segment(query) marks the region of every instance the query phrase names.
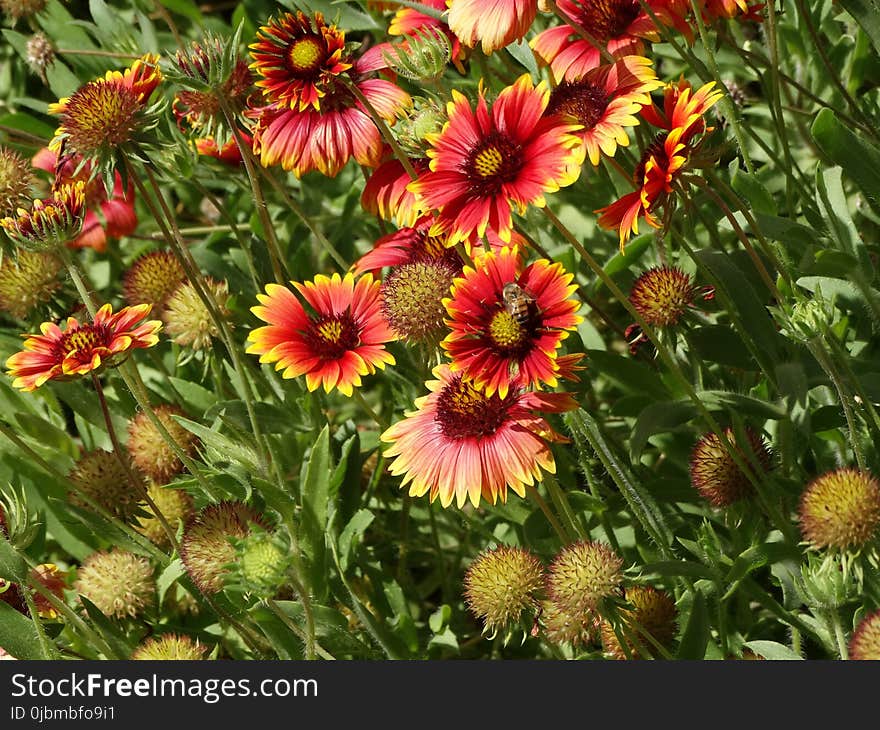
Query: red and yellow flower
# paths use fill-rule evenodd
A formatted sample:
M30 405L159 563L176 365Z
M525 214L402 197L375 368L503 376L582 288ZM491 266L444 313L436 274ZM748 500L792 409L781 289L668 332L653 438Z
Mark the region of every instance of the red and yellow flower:
M131 185L126 189L118 172L114 174L114 183L112 194L108 195L101 175L93 174L93 166L78 155L68 157L59 168L57 154L48 148L44 148L35 154L32 160L33 166L54 175L53 188L79 181L83 181L86 209L81 233L67 244L71 248L92 248L101 253L106 251L108 238L118 238L129 235L135 231L138 221L134 203L135 195Z
M265 106L251 111L256 120L253 137L253 148L264 167L279 164L299 177L313 169L333 178L353 156L362 165L374 167L380 163L383 145L379 130L351 88L355 86L382 119L393 125L398 111L412 104L409 95L390 81L369 76L385 66L382 54L384 44L377 45L356 59L345 53L344 32L325 23L319 12L313 19L299 13L285 15L261 28L257 42L251 46L254 62L251 67L257 75Z
M552 91L545 115L559 115L566 121L580 124L582 128L578 133L584 143L589 158L593 165L599 165L601 153L613 158L618 146L629 146L629 137L624 129L640 124L635 115L644 107L651 104L650 92L663 86L654 73L651 60L638 56L628 56L612 64L600 66L579 77L563 81Z
M105 168L120 147L135 139L138 132L155 124L155 121L148 121L149 98L163 77L159 67L159 56L147 53L126 69L107 71L104 77L89 82L78 88L71 96L49 105L49 113L61 116L61 122L48 147L63 160L76 153L88 160L100 162L100 167Z
M380 164L371 174L364 187L361 197L361 205L367 212L380 217L384 220L396 222L399 226L411 227L426 210L415 194L408 190L408 185L412 182L412 178L398 159L392 156ZM410 159L415 172L420 175L428 170L428 160L422 158ZM390 149L386 148L386 152L390 155Z
M638 221L643 218L651 227L660 228L661 223L654 213L664 206L673 192L680 175L692 166L692 159L699 145L696 138L710 130L702 115L722 97L721 91L714 90L715 82L709 82L694 93L689 83L682 80L677 84L666 85L663 111L652 106L642 109L642 116L653 125L667 131L660 133L643 153L634 173L633 181L638 189L625 195L610 205L597 211L600 215L598 222L602 228L618 229L621 251L632 233L638 234Z
M488 54L524 37L534 20L537 13L537 0L449 0L448 20L450 29L466 46L473 48L480 42L483 53Z
M560 13L585 30L600 44L601 48L615 58L631 55L644 55L646 41L656 42L660 37L654 22L641 6L639 0L557 0ZM581 36L573 26L566 23L543 31L533 38L530 45L539 59L550 66L553 78L557 80L570 80L578 78L600 65L602 56L601 49ZM665 0L648 0L648 4L659 19L673 21Z
M247 353L260 355L260 363L276 363L275 370L283 370L282 377L289 378L305 375L308 389L312 392L322 385L327 393L334 388L351 397L354 387L361 385L361 377L396 362L384 344L396 338L380 313L380 282L368 274L357 279L350 273L343 278L338 273L330 277L319 275L312 282L292 283L311 310L310 314L291 290L278 284L267 285L265 294L256 295L261 304L250 309L256 316L269 324L251 331Z
M448 230L450 246L476 235L482 237L489 227L504 241L511 241L513 207L522 215L529 205L544 206L544 194L573 183L579 177L584 147L575 133L577 126L543 115L549 101L550 92L545 83L533 86L528 74L524 74L513 85L503 89L489 111L482 87L475 111L463 95L455 91L447 109L449 119L439 134L428 135L430 169L408 186L428 208L439 211L432 235Z
M151 308L149 304L123 308L115 314L109 302L100 308L91 323L80 323L73 317L68 317L65 329L47 321L40 326L41 334L25 334L24 350L9 357L6 363L10 376L14 377L13 386L26 391L34 390L50 380L67 380L117 365L134 349L146 348L157 344L162 323L154 320L144 321Z
M460 72L464 73L462 62L465 52L459 39L450 29L448 25L441 20L425 14L414 8L403 7L396 10L388 29L388 34L392 36L414 36L425 30L439 30L448 38L450 45L450 58ZM422 4L440 11L445 11L447 6L446 0L426 0Z
M548 443L565 441L538 412L562 412L576 408L576 402L569 394L526 391L519 387L512 388L503 398L498 392L489 396L461 374L452 372L446 364L432 370L436 379L426 383L430 393L415 400L416 411L407 412L405 419L393 425L381 435L381 440L389 445L384 454L391 458L389 470L392 475L404 475L401 486L409 485L409 494L414 497L428 494L432 502L439 497L443 507L449 506L454 501L461 508L468 499L476 507L482 498L493 505L499 500L506 503L508 487L521 497L525 497L525 487L541 479L542 471L555 473L555 461Z
M81 180L71 184L61 186L54 191L52 198L44 200L34 200L30 210L19 208L15 216L10 216L0 219L0 225L11 239L27 250L50 250L65 246L81 233L85 211L85 185Z
M571 283L574 275L565 272L560 264L541 259L524 268L518 250L505 247L498 252L488 252L477 258L473 267L465 266L461 277L455 280L450 298L444 301L450 318L447 323L452 331L441 344L452 359L451 370L462 373L490 396L497 392L502 399L519 384L536 386L542 383L555 386L560 375L569 375L571 366L561 367L556 355L561 343L582 319L576 314L581 304L571 297L577 286ZM517 303L505 302L505 287L514 284L522 299Z
M443 261L455 266L459 271L463 265L457 250L446 247L444 236L431 236L430 231L433 220L431 216L423 216L411 227L405 227L377 239L372 250L362 256L353 266L353 273L374 272L386 267L399 266L405 264Z

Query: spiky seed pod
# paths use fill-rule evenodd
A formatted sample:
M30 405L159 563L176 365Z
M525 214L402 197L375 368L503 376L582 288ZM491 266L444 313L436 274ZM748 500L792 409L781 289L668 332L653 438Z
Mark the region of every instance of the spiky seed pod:
M173 449L156 427L147 413L140 410L128 425L128 449L132 459L137 468L160 485L166 484L175 476L184 470L184 465ZM172 416L187 416L178 406L164 404L155 407L153 411L168 433L183 452L189 456L194 455L199 442L197 437L178 423Z
M841 468L826 473L816 478L808 484L801 498L798 513L802 535L815 549L832 548L844 550L858 550L873 540L880 525L880 483L873 475L855 468Z
M190 282L185 282L177 288L167 301L163 317L166 324L166 332L176 344L198 350L210 348L212 339L219 334L218 328L204 303ZM209 295L213 297L221 316L225 317L229 314L228 303L229 299L228 284L224 281L218 281L206 276L204 281Z
M546 582L546 589L550 601L573 622L578 622L585 615L599 608L603 601L621 594L623 560L605 543L583 540L569 545L559 552L550 565Z
M389 67L402 76L414 81L426 81L439 78L445 71L450 60L452 48L449 39L441 30L430 27L424 27L390 44L389 50L383 52L383 57Z
M691 483L698 492L715 506L724 507L753 494L754 488L748 474L742 470L724 448L720 439L714 432L708 432L699 439L692 451L689 468ZM732 428L726 428L723 432L730 443L737 451L756 479L761 479L772 468L772 454L763 437L751 428L746 427L745 432L748 442L749 454L738 444ZM752 462L758 463L759 470L755 472Z
M128 617L137 618L156 603L156 587L153 568L147 559L118 548L114 548L109 551L96 552L87 557L79 568L74 586L76 593L88 599L105 615L120 619Z
M115 454L100 449L82 455L68 475L69 479L78 487L79 492L71 491L68 496L71 503L86 508L90 507L79 495L85 495L119 519L130 524L135 522L146 492L146 484L141 475L135 470L131 471L137 483L133 485L127 472Z
M407 263L393 268L383 283L380 296L383 316L397 335L412 342L431 343L439 342L445 332L444 322L446 311L441 299L448 297L450 288L459 271L449 261L441 260Z
M850 659L857 660L880 660L880 610L863 618L855 630L851 638L848 649Z
M237 547L236 575L244 589L259 596L270 598L275 596L278 591L287 581L286 572L290 562L287 548L281 541L262 531L255 531L240 541Z
M130 660L159 660L164 661L179 660L183 661L204 660L208 651L208 647L200 643L189 636L178 634L170 633L152 637L143 642L132 654Z
M229 573L227 566L236 560L236 551L230 539L241 539L247 536L251 530L250 524L263 525L262 517L249 506L241 502L222 502L203 509L191 519L184 531L180 553L186 570L198 587L205 593L216 593L223 589L225 576Z
M672 645L676 632L676 609L674 601L667 593L648 586L630 586L625 589L624 594L625 600L633 607L620 609L619 614L631 633L637 638L643 649L655 657L657 653L656 648L637 630L637 625L643 628L664 647L668 648ZM609 621L603 621L600 628L601 642L606 655L619 660L630 658L635 659L641 658L641 653L637 647L629 644L623 648Z
M469 565L464 578L464 597L469 610L484 623L484 631L490 635L515 625L524 612L536 609L538 604L537 597L543 583L543 566L540 560L528 550L520 547L500 546L494 549L484 551Z
M29 196L34 179L30 163L15 150L0 145L0 217L12 215Z
M567 612L561 610L550 601L544 601L541 606L540 621L547 639L556 644L568 644L576 648L585 648L591 645L597 638L601 619L597 611L589 611L579 616L574 617Z
M62 261L56 256L47 252L31 252L20 248L14 256L5 255L0 262L0 309L19 319L26 319L35 308L41 304L49 301L61 285L58 275L62 267Z
M629 297L631 303L648 324L660 327L667 327L677 324L693 302L696 292L692 277L677 267L661 266L649 269L640 275L633 284Z
M186 523L193 513L193 499L182 489L165 488L161 485L151 482L147 489L148 495L164 516L172 528L176 529L179 523ZM147 505L143 509L149 516L140 518L139 531L159 547L165 549L170 546L169 538L158 519L154 515L151 507Z
M185 271L177 258L171 251L152 251L138 257L123 276L122 288L125 301L130 306L146 303L152 304L151 317L159 314L164 307L168 299L185 280Z

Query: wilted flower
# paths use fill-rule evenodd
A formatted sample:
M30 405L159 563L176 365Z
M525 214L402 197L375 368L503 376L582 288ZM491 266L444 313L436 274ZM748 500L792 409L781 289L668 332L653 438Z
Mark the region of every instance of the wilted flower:
M22 18L28 18L33 15L42 11L46 6L48 0L0 0L0 7L6 16L10 19L13 26Z
M167 488L151 482L147 490L147 494L165 518L174 531L180 523L186 524L193 513L193 499L182 489ZM148 516L140 518L140 523L138 530L159 547L166 548L170 546L170 539L149 505L144 505L143 510Z
M263 521L260 515L243 502L223 502L205 507L189 521L184 531L180 549L181 558L187 572L199 589L206 593L217 593L223 589L225 578L229 571L228 565L236 561L236 552L231 540L245 538L251 530L251 523L262 525Z
M166 326L166 332L173 342L183 347L189 347L196 351L208 349L212 344L212 340L219 335L219 330L206 305L191 282L185 281L167 298L162 316ZM218 281L210 277L203 277L202 283L206 290L207 295L213 299L221 317L225 317L229 315L228 303L230 298L227 281Z
M872 541L880 524L880 482L870 473L854 468L840 468L821 475L809 483L801 497L798 512L801 531L805 539L815 548L835 548L845 550L858 550Z
M629 633L636 637L641 645L641 650L634 646L627 639L625 649L611 625L608 621L603 621L600 627L600 634L604 652L612 658L621 660L641 658L643 651L653 656L658 652L651 642L640 632L639 628L644 629L659 643L667 649L671 646L676 634L676 608L672 597L667 593L648 586L630 586L625 589L624 594L625 601L633 608L620 608L618 613Z
M25 200L29 197L34 179L27 161L17 152L10 148L0 145L0 217L13 214Z
M19 319L26 318L41 304L49 301L61 285L58 276L62 266L61 260L50 252L31 252L20 248L13 256L5 255L0 262L0 309Z
M41 78L44 83L48 83L47 74L47 70L54 64L55 58L55 50L53 45L49 38L41 32L37 32L28 39L26 47L26 60L30 68Z
M128 448L133 462L137 468L154 481L161 485L167 484L172 478L183 471L185 467L183 463L145 412L140 410L128 424ZM180 449L189 457L194 454L199 442L197 437L178 423L173 417L174 415L185 416L184 412L179 407L164 404L153 407L153 412Z
M92 500L109 513L126 523L134 523L140 510L140 505L146 493L146 485L138 471L131 470L136 482L132 483L128 471L124 468L116 454L100 449L82 454L67 477L77 487L77 491L70 493L69 498L71 502L80 506L89 507L79 495L84 495Z
M724 447L719 437L713 432L708 432L699 439L691 453L689 470L691 482L695 489L715 506L725 507L752 494L755 490L750 479ZM772 454L762 436L747 426L745 430L748 445L739 445L733 430L726 427L723 432L728 441L737 452L755 479L763 479L763 475L772 468ZM759 470L755 471L753 460L758 466ZM748 455L744 448L750 450Z
M469 610L484 623L484 631L490 635L510 627L519 621L524 612L535 611L538 605L537 596L543 583L543 566L540 560L527 549L518 547L500 546L494 549L482 551L467 568L464 579L464 596Z
M121 619L127 617L135 618L154 605L156 598L156 586L153 568L147 559L118 548L114 548L109 551L96 552L87 557L78 569L74 589L77 594L83 596L96 606L104 615Z
M862 619L856 628L849 643L849 658L853 660L880 660L880 611L876 611Z
M151 317L161 313L168 299L186 278L183 268L176 256L171 251L151 251L138 257L125 273L122 282L123 297L128 305L151 304Z

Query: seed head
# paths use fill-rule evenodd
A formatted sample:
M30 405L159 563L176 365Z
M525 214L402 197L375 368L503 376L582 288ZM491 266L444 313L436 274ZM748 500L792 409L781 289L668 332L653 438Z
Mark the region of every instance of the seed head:
M168 522L172 529L176 529L180 522L186 523L194 512L192 499L183 489L166 488L153 482L149 486L147 490L148 495ZM142 510L149 516L140 518L139 531L160 548L165 549L170 546L170 541L160 522L155 516L150 506L146 505Z
M21 204L29 197L34 180L30 163L15 150L0 145L0 216L12 215Z
M448 297L450 288L459 271L444 258L433 261L418 261L394 267L381 287L381 306L383 315L397 335L412 342L432 343L438 341L445 331L444 322L446 311L441 299Z
M708 432L699 439L692 451L689 469L692 484L702 496L716 506L725 507L752 494L754 489L748 476L724 448L720 439L714 432ZM740 455L742 461L759 480L770 470L772 465L772 454L761 435L748 427L744 430L748 441L748 454L737 442L732 428L723 429L727 439ZM758 472L752 465L753 461L759 466Z
M139 257L124 274L122 283L124 300L131 306L146 303L153 304L150 316L159 314L170 296L185 281L185 273L177 257L169 251L152 251Z
M857 551L875 538L880 520L880 483L873 475L855 468L840 468L821 475L808 484L801 498L798 513L802 535L815 549L828 548Z
M581 622L584 616L598 609L604 600L620 595L623 576L621 572L623 560L605 543L583 540L565 547L551 563L546 582L547 593L550 600L572 623Z
M167 484L172 478L184 470L184 464L157 428L147 413L140 410L128 426L129 441L128 448L132 460L139 470L161 485ZM189 456L194 454L199 442L197 437L177 422L172 416L186 416L181 409L175 406L163 404L155 407L153 411L166 430L181 450Z
M641 627L666 648L670 648L676 633L676 608L673 600L667 593L648 586L629 586L624 591L625 601L633 608L622 608L618 613L633 636L637 637L643 650L648 652L653 656L657 650L639 631L637 627ZM602 645L606 654L614 659L641 658L641 653L638 648L627 643L626 650L621 644L609 621L603 621L600 630Z
M137 483L132 484L128 474L116 455L101 449L84 454L76 463L68 478L78 487L78 491L72 492L67 496L72 503L85 508L90 508L80 495L84 495L125 523L132 524L136 521L146 490L146 485L141 475L135 470L130 470Z
M849 644L849 658L855 660L880 660L880 610L865 617L859 624L853 634Z
M201 644L189 636L179 634L169 633L147 639L134 651L130 658L134 660L153 660L164 661L179 660L184 661L203 660L208 650L207 646Z
M211 345L212 338L217 337L219 333L217 326L204 303L191 283L185 282L177 288L167 301L163 317L166 324L166 332L176 344L198 351L208 349ZM229 314L228 303L229 299L228 284L224 281L218 281L206 276L205 282L209 297L213 297L221 316L225 317Z
M114 548L109 551L96 552L87 557L78 570L74 588L77 593L90 601L105 615L121 619L126 617L135 618L154 605L156 597L156 585L153 575L154 571L147 559L118 548Z

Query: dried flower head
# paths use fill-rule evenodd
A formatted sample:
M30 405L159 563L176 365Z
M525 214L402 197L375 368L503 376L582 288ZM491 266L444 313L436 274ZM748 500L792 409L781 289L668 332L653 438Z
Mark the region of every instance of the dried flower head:
M129 436L128 447L133 462L142 472L159 484L166 484L175 476L184 470L184 465L171 446L164 438L147 413L140 411L129 424L128 429ZM153 411L168 433L183 452L190 456L194 454L198 444L198 438L175 420L173 415L186 416L179 407L164 404L155 407Z
M19 319L25 319L40 305L49 301L61 285L59 276L62 266L61 260L50 252L31 252L20 248L14 256L4 256L0 262L0 309Z
M75 592L92 602L105 615L121 619L127 617L135 618L142 614L156 602L156 587L153 568L147 559L118 548L114 548L109 551L96 552L87 557L79 568L74 586Z
M533 611L538 607L537 595L543 584L543 566L540 560L525 548L501 546L481 552L467 569L464 579L464 594L466 603L471 612L484 623L484 631L491 635L517 624L524 612Z
M176 344L198 351L208 349L211 345L213 338L218 336L219 329L193 284L187 281L180 285L167 300L163 316L168 334ZM206 294L213 299L221 316L226 317L229 313L228 304L230 295L226 281L218 281L206 276L203 282L207 290Z
M880 525L880 482L870 473L854 468L841 468L826 473L816 478L808 484L801 498L798 512L801 531L805 540L815 548L835 548L845 550L858 550L873 540Z
M165 518L174 531L181 522L185 524L190 518L194 511L192 498L182 489L167 488L155 483L150 483L147 489L147 494ZM142 510L149 516L141 518L138 530L160 548L165 549L170 546L170 539L159 521L155 516L150 505L145 505Z
M144 660L167 661L179 660L183 661L204 660L208 650L208 646L200 644L198 640L186 635L170 633L151 637L140 644L130 657L131 660Z
M880 610L863 618L852 635L849 645L849 658L853 660L880 660Z
M48 0L0 0L0 8L3 12L11 21L11 25L15 26L20 18L28 18L33 15L42 11L46 6Z
M251 530L251 523L262 525L262 517L250 507L242 502L222 502L202 509L197 515L190 520L184 532L181 544L181 558L188 573L197 586L205 593L216 593L223 589L225 578L229 571L227 566L236 560L236 552L231 540L245 538Z
M394 268L387 276L381 288L382 313L394 332L400 337L412 342L437 343L445 333L444 322L446 311L442 300L447 297L454 279L460 272L460 267L442 259L431 261L422 261L403 264Z
M558 610L576 623L586 615L596 611L604 600L621 595L623 560L605 543L583 540L569 545L559 552L549 567L546 585L548 597Z
M152 306L151 317L161 313L168 299L186 278L183 268L176 256L171 251L152 251L139 256L125 273L122 280L123 295L127 304L132 306L147 303Z
M7 216L13 214L24 201L29 197L34 179L29 162L16 151L7 147L0 145L0 216Z
M660 327L666 327L677 324L693 302L696 290L691 276L677 267L659 266L647 270L638 277L632 287L629 298L633 306L648 324Z
M740 456L741 460L749 469L749 473L744 472L724 447L719 437L713 432L706 433L698 441L692 451L689 468L691 483L702 496L716 506L725 507L752 494L754 490L749 474L756 479L760 479L772 468L772 453L761 435L749 427L745 427L745 433L748 446L738 444L733 429L727 427L723 432L727 440ZM753 462L759 467L756 471Z
M623 608L618 612L629 633L637 638L642 647L638 648L625 639L626 646L622 645L617 635L608 621L603 621L600 628L600 633L603 649L607 656L620 660L641 658L644 651L655 657L658 652L651 642L642 635L640 629L645 631L666 649L671 646L676 634L676 609L674 601L669 594L649 586L630 586L625 589L624 596L626 601L633 608Z
M44 84L48 84L47 71L55 62L55 49L51 41L46 35L41 32L37 32L28 39L26 46L26 60L30 68L40 77Z
M82 497L83 495L122 521L130 524L135 522L146 492L146 485L141 475L135 469L130 472L135 478L137 483L133 485L128 473L115 454L100 449L82 454L67 477L78 488L67 496L72 503L85 508L90 507Z

